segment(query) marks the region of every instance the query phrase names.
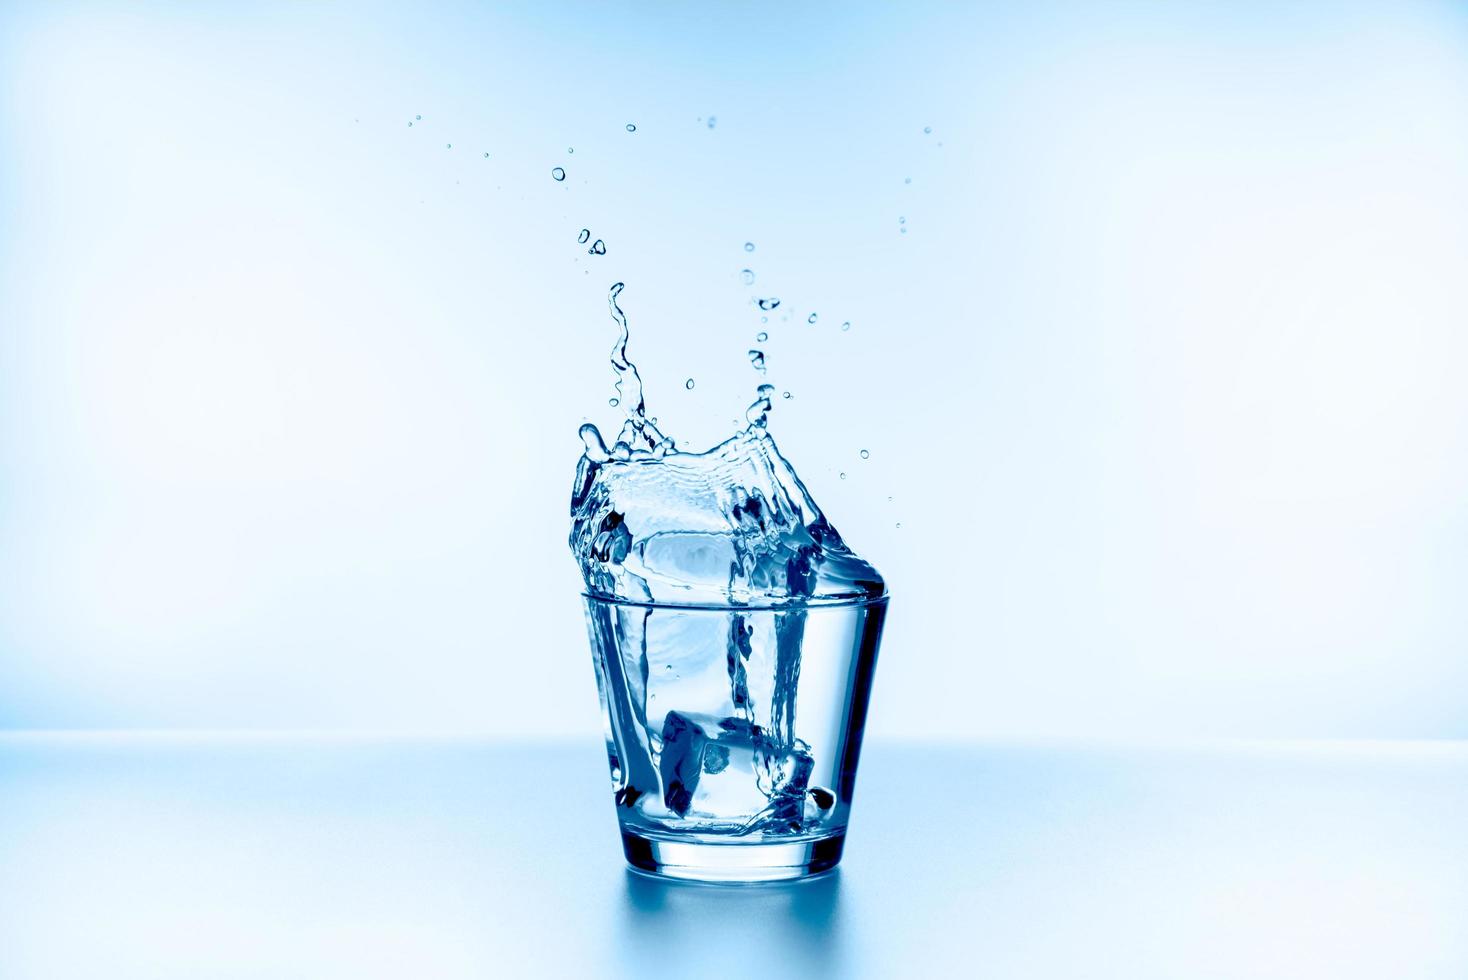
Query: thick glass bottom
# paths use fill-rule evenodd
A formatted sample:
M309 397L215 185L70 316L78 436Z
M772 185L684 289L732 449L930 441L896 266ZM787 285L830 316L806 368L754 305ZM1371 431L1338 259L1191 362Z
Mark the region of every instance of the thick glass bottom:
M624 830L622 836L626 859L634 869L667 878L715 883L744 883L781 881L805 878L831 870L840 860L844 843L844 833L815 840L768 843L717 843L683 842L652 838Z

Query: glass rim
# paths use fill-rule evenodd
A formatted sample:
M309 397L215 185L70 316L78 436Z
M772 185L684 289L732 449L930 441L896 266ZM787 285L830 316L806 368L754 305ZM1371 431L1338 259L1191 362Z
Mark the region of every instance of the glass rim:
M886 605L891 592L884 590L882 594L875 596L834 597L741 603L677 602L634 600L586 592L580 593L583 599L607 605L669 610L719 612L771 611L775 612L863 606Z

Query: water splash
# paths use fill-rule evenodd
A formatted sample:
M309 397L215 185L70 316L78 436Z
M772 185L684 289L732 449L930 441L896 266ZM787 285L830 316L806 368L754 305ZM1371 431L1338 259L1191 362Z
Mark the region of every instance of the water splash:
M761 382L745 414L743 430L705 452L681 452L647 415L642 380L628 353L629 327L618 300L625 284L615 283L607 300L618 334L610 356L624 423L610 449L592 422L578 430L584 447L573 492L571 547L578 557L589 593L639 602L706 603L806 603L874 597L886 592L879 574L849 549L821 513L790 465L779 453L767 429L775 387Z
M761 373L765 373L766 369L765 356L761 350L751 348L748 352L748 356L751 366Z
M673 449L673 443L658 430L655 422L646 416L642 382L636 366L626 357L629 332L626 317L617 302L625 284L618 282L611 287L608 298L610 313L619 328L618 338L611 352L610 359L617 379L614 385L626 414L623 426L611 450L607 450L596 427L589 423L581 427L581 434L587 446L587 457L604 462L612 458L625 460L637 453L659 456ZM588 435L595 437L595 445L587 439Z
M760 384L756 390L756 398L746 411L746 419L751 426L762 429L767 426L768 415L772 408L771 397L775 390L773 386L768 384Z

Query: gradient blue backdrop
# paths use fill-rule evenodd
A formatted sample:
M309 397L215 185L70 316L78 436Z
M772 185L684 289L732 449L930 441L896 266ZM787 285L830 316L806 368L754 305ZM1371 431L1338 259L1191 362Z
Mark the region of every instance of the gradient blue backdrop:
M607 285L621 279L652 412L686 445L722 438L751 397L752 294L784 299L767 351L781 401L771 428L837 526L888 575L894 597L871 723L886 736L1181 735L1462 736L1468 733L1468 387L1468 13L1461 4L820 4L345 7L6 3L0 10L0 727L287 727L590 735L599 728L565 520L580 421L611 422ZM575 245L582 226L608 244L600 258Z

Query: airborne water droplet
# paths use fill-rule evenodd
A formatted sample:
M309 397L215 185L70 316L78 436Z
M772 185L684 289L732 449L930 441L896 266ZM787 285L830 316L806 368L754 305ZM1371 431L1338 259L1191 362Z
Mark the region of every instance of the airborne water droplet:
M762 373L766 370L765 365L765 356L762 351L755 349L748 350L748 356L751 366Z
M768 336L767 332L762 331L757 334L757 340L760 342L764 342L768 340Z
M924 134L931 134L932 130L932 126L925 126L923 130Z
M408 121L407 126L411 128L414 125L412 120Z
M685 387L688 391L694 389L695 385L695 380L692 378L688 378L685 383Z
M910 177L906 177L904 181L905 184L911 184L912 182L912 178Z
M590 234L589 229L582 228L578 236L578 243L583 244L588 242Z
M554 179L558 181L564 181L566 174L563 168L559 167L554 167L551 173Z
M488 152L483 152L483 157L487 159L491 156Z
M899 216L899 223L900 225L905 224L906 221L905 216Z
M817 322L818 316L816 313L811 313L808 317L808 323L813 324Z
M715 128L717 120L715 116L710 116L707 120L707 127L711 129Z
M850 321L845 321L841 327L842 331L849 331L851 325Z
M417 114L419 115L415 115L415 119L421 121L422 117L421 114Z
M628 123L626 126L626 131L630 133L635 132L637 127L632 123Z
M568 151L567 149L568 154L574 154L574 147L568 147Z
M847 478L847 474L844 471L839 473L839 475L840 479L844 480Z
M601 255L606 253L606 248L602 239L596 240L588 251L588 254Z
M754 243L750 242L746 242L744 245L744 250L747 252L752 252L756 249Z
M755 280L755 273L751 270L746 268L741 271L740 275L742 282L747 285L753 284Z
M780 305L780 300L776 297L762 298L758 300L759 309L768 311L773 310Z
M615 397L611 397L608 401L609 406L616 407L620 404L619 399Z
M786 391L782 393L784 399L791 399L792 395L790 391Z
M862 459L868 459L870 455L869 451L865 449L861 449L859 454Z
M452 149L452 145L453 144L450 143L446 144L446 149Z

